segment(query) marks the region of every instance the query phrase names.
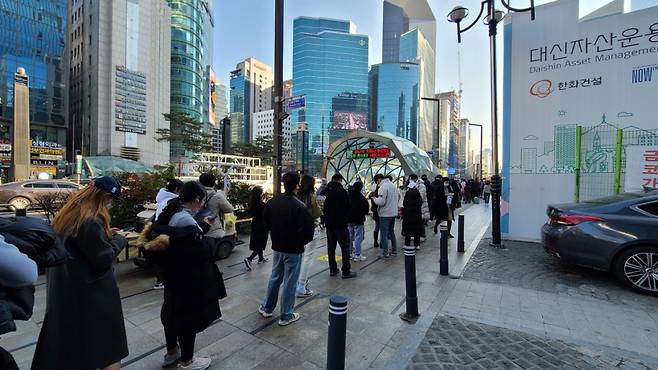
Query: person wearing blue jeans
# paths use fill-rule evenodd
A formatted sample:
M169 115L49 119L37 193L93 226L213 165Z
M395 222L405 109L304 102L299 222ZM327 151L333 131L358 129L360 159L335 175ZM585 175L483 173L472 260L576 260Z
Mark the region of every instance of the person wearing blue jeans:
M372 201L378 206L378 210L380 222L380 245L382 249L382 257L387 258L390 256L388 250L388 240L391 239L391 251L393 255L397 254L397 245L394 230L395 221L398 211L399 194L396 187L392 182L392 177L389 175L383 178L378 177L376 181L378 181L379 189L376 196L371 196Z
M362 193L363 183L357 180L352 186L348 193L349 201L348 223L348 227L350 246L350 253L354 262L366 261L366 257L362 254L362 244L364 237L364 224L366 216L369 211L369 205L367 200Z
M296 285L299 278L302 262L303 254L295 253L273 252L273 261L272 274L268 286L266 297L262 304L262 309L267 313L273 312L277 304L279 293L279 289L283 283L281 293L281 308L280 321L288 321L294 318L294 312Z
M284 185L285 193L277 195L266 204L263 213L263 221L270 234L274 253L272 271L266 295L258 311L263 317L268 318L272 317L279 295L279 290L283 284L281 294L281 313L278 324L284 327L300 319L300 315L294 312L295 296L298 281L305 247L313 238L314 232L314 224L310 213L305 204L296 197L296 193L299 187L300 177L295 173L288 173L283 176L282 181Z

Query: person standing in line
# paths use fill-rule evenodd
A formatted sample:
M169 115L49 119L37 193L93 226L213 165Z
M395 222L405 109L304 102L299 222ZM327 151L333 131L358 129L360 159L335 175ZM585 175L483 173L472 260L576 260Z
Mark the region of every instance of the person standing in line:
M489 202L491 194L491 182L488 180L487 180L483 188L483 192L485 204L489 204Z
M202 332L221 316L219 301L223 284L220 273L214 262L214 245L203 238L203 234L209 231L217 216L208 216L199 221L194 220L197 212L201 209L207 192L200 183L193 181L184 184L178 197L171 200L154 225L155 232L169 236L169 245L161 257L161 263L165 285L164 300L161 311L161 319L164 329L167 352L164 357L163 367L168 367L179 361L179 369L194 370L205 370L211 365L211 358L194 357L196 334Z
M379 248L379 243L378 243L380 228L380 223L378 211L378 205L371 199L378 197L379 183L385 177L379 173L373 177L373 181L374 181L372 190L368 197L371 201L371 205L372 217L375 223L375 227L373 231L373 236L374 244L373 248Z
M352 260L356 262L366 260L366 256L362 255L362 244L364 237L364 226L366 215L369 210L368 202L362 193L363 183L359 181L354 183L350 192L349 193L349 206L348 227L350 243L350 248L353 252Z
M38 273L37 264L15 246L5 241L4 236L0 234L0 335L2 335L16 330L15 320L27 320L31 314L33 309L33 298L30 303L25 301L19 302L15 301L14 295L24 296L18 292L21 290L29 291L30 296L34 297L34 287L38 278ZM0 346L0 369L7 370L18 370L18 367L12 355Z
M425 225L429 222L430 216L429 200L428 195L429 192L423 180L419 179L416 174L410 175L410 180L416 182L416 188L419 192L421 196L422 202L421 210L422 222L423 227L421 234L422 241L424 241L426 237Z
M281 286L281 313L278 323L281 327L300 320L300 314L294 312L296 286L298 281L304 253L305 245L313 240L314 232L313 218L305 206L296 196L299 186L300 177L295 172L284 174L282 180L285 192L276 196L267 203L264 212L264 221L271 235L273 254L272 273L268 285L266 296L257 311L265 318L271 318L276 307Z
M129 354L119 291L112 267L118 255L128 244L125 238L113 232L110 226L109 206L121 193L121 185L114 177L104 176L92 180L87 187L73 194L53 220L52 228L62 239L72 258L67 263L48 269L46 314L37 344L32 365L32 370L83 370L96 369L115 370L121 368L120 361Z
M397 244L394 232L395 219L398 213L398 206L399 194L397 188L392 182L392 177L388 175L380 181L378 193L378 196L372 198L373 202L378 206L378 211L380 219L380 243L382 250L382 258L389 258L388 244L389 238L391 242L391 254L396 255Z
M263 212L266 204L262 201L263 189L259 186L255 186L251 192L248 209L248 213L252 216L251 226L250 243L249 247L252 252L250 256L244 259L244 263L248 271L252 271L252 262L255 257L258 256L258 264L266 263L269 260L262 255L266 247L269 234L263 220Z
M418 188L418 175L412 174L408 183L403 202L403 207L402 234L405 238L405 247L410 246L412 237L416 250L420 249L420 240L424 227L422 214L423 202L421 194Z
M322 211L319 205L317 197L315 194L315 178L309 175L303 175L300 182L300 187L297 193L297 197L302 201L313 218L314 228L322 215ZM304 298L312 296L314 293L310 288L308 282L308 273L316 260L312 257L313 250L310 248L305 250L305 257L302 261L302 265L299 279L296 290L296 296L300 298Z
M207 238L216 245L219 239L223 238L225 236L224 219L224 214L231 213L235 210L232 204L229 202L225 193L222 189L215 189L217 181L216 176L208 172L200 175L199 182L204 186L206 193L206 198L204 201L204 208L217 217L216 222L213 223L209 231L205 234L205 238Z
M344 178L339 172L332 176L331 180L322 194L326 198L324 202L324 215L327 235L328 251L328 257L331 276L336 276L339 272L337 265L335 252L337 243L340 246L342 258L342 278L347 279L356 277L356 273L351 271L349 238L348 227L349 199L343 184Z
M461 203L459 187L457 181L453 180L448 183L446 191L447 196L448 200L448 207L449 211L447 225L449 238L455 238L451 233L451 228L454 218L455 210L461 207Z
M448 221L449 213L448 194L447 190L448 184L447 178L442 178L441 175L437 175L434 182L432 183L433 191L434 198L432 203L433 207L432 211L435 222L434 227L434 234L438 234L438 228L441 222Z
M155 214L152 222L156 221L159 216L164 209L167 205L170 200L176 198L180 192L183 185L183 181L176 179L170 179L167 183L166 187L160 189L156 197L156 203L157 205ZM164 285L162 281L162 275L160 269L156 263L155 267L156 275L156 281L154 285L153 289L158 290L164 289Z

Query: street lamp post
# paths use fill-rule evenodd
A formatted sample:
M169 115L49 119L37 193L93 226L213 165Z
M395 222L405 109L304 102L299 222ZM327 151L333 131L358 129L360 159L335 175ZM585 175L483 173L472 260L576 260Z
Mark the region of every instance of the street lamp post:
M283 25L284 19L284 0L275 0L275 52L274 101L274 129L273 136L274 142L273 165L274 169L273 178L273 192L275 196L281 192L281 183L282 159L283 121L286 117L283 107L283 39L284 29Z
M479 165L479 179L482 180L483 178L483 174L482 165L483 161L482 157L483 153L483 125L479 124L471 123L469 121L468 125L471 126L475 126L479 127L480 131L480 153L479 158L480 156Z
M440 99L436 98L426 97L421 97L421 100L436 102L437 110L437 147L436 146L437 152L438 152L436 157L437 159L437 166L438 168L441 162L440 152L441 146L440 148L441 140L441 132L439 116L440 104Z
M495 0L482 0L479 13L474 21L462 30L461 23L468 15L468 9L462 6L455 7L448 15L448 21L456 23L458 43L461 43L461 34L472 28L481 19L486 7L486 16L483 21L489 28L490 62L491 84L490 82L491 94L491 110L493 175L491 179L492 207L492 241L491 245L494 247L502 247L501 239L500 220L500 198L502 186L502 180L500 176L498 162L498 136L497 113L497 78L496 55L496 44L497 26L503 19L505 14L503 11L495 9ZM531 15L531 20L535 20L535 11L534 0L529 0L531 5L527 8L512 8L506 0L501 0L503 7L510 11L517 12L525 12L530 11Z

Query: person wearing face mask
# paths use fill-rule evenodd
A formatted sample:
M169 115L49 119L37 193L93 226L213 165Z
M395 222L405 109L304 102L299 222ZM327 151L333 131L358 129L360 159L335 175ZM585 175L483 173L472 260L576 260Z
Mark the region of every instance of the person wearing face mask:
M342 278L347 279L355 277L356 273L351 271L350 256L349 234L348 229L349 203L348 194L344 187L344 178L340 173L336 173L332 177L330 182L322 194L325 198L323 214L326 227L328 248L328 256L330 271L330 276L335 276L339 273L335 257L335 251L337 243L340 247L342 256Z
M72 195L55 217L52 224L53 229L63 240L71 258L64 264L48 269L46 313L37 344L32 366L33 370L78 370L101 369L113 370L121 368L120 361L129 354L119 291L113 270L113 265L118 255L128 243L124 237L114 233L110 226L110 216L108 208L113 198L120 196L122 187L114 177L104 176L92 180L88 186Z
M212 243L203 240L203 236L211 227L217 216L210 216L198 222L193 218L201 207L206 196L205 188L199 182L188 182L183 185L178 198L172 199L161 213L153 228L157 233L169 235L169 245L163 253L160 263L162 268L165 288L161 317L165 332L167 353L164 357L163 367L168 367L180 361L179 369L204 370L210 366L211 358L193 357L196 334L202 332L221 316L218 300L225 295L221 274L214 263Z

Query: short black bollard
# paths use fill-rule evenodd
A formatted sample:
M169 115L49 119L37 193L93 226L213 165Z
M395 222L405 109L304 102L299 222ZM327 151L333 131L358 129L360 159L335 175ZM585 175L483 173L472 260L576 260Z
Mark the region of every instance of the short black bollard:
M21 208L23 209L16 208L15 211L15 217L26 217L27 215L27 208Z
M416 274L415 259L416 249L412 246L404 246L405 264L406 299L406 312L399 315L402 320L409 322L415 322L419 316L418 307L418 302L416 286Z
M464 216L465 215L461 214L458 217L459 221L458 228L458 233L457 252L465 253L464 246Z
M440 227L441 234L440 245L440 275L446 276L449 274L448 269L448 234L447 225L441 224Z
M330 297L329 310L328 347L327 352L327 369L332 370L345 370L345 364L346 331L347 311L347 298L340 296L334 296Z

